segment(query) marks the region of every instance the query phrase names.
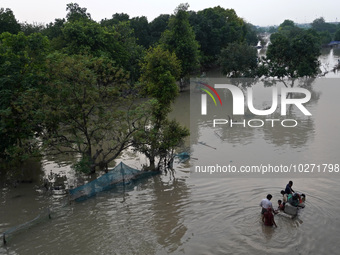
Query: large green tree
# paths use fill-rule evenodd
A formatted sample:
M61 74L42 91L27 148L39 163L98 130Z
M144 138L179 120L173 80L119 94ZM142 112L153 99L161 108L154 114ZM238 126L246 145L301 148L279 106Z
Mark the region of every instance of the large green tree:
M133 31L128 22L120 22L114 26L108 27L102 26L94 21L86 19L81 19L73 22L67 22L62 29L64 47L61 49L68 54L90 54L97 57L102 56L106 56L110 58L126 70L130 72L130 81L132 82L138 79L139 73L138 61L143 57L143 47L137 44L136 39L133 35Z
M134 37L136 38L138 44L141 45L147 49L150 45L150 37L149 24L147 18L144 16L140 17L135 17L130 20L130 25L133 30Z
M336 25L331 23L327 23L323 17L321 17L314 20L311 25L313 29L320 32L325 31L327 31L331 33L331 34L335 33L336 29Z
M45 147L49 152L81 154L81 160L79 165L83 166L83 170L89 170L93 173L97 167L105 167L125 149L131 145L133 133L143 127L142 117L148 113L143 104L137 105L133 104L134 100L126 95L126 73L111 60L104 57L95 58L82 55L76 55L70 56L57 54L49 57L48 62L48 80L47 84L48 90L42 96L41 104L46 117L44 130L41 134Z
M41 124L42 118L39 106L34 99L35 94L44 89L45 73L45 59L49 51L49 44L48 39L40 34L34 34L26 36L21 32L15 35L7 33L0 34L0 131L0 157L7 159L15 157L24 159L27 155L36 151L36 142L33 138L40 132L42 128Z
M68 12L66 16L67 20L71 22L78 20L85 19L91 19L91 15L88 13L87 12L87 8L83 8L78 5L80 4L74 3L70 3L68 4L66 9Z
M219 62L222 69L222 73L226 76L235 78L242 77L251 77L255 76L255 71L257 67L257 52L256 48L249 46L244 43L232 43L222 50L219 58Z
M266 58L263 58L259 67L260 73L270 77L277 77L283 81L285 78L293 79L301 77L312 77L316 76L319 70L319 64L318 58L320 54L320 45L319 38L312 30L301 30L297 33L295 29L292 33L283 33L279 32L271 36L271 43L268 47ZM285 86L289 86L286 82Z
M20 30L21 29L20 25L16 19L11 9L5 8L7 9L1 8L0 11L0 34L4 32L8 32L13 34L17 34Z
M239 18L233 9L225 9L219 6L212 8L207 8L196 13L194 12L190 12L190 24L192 25L196 35L196 39L199 43L201 47L203 65L206 67L212 67L216 66L216 63L222 49L226 47L230 43L236 42L241 43L248 39L247 43L254 44L254 32L252 27L244 22L243 19Z
M134 146L136 150L141 152L146 155L150 162L150 169L155 170L160 169L161 165L166 168L173 158L174 149L183 142L184 137L188 136L189 132L186 128L181 127L177 121L173 120L168 120L167 116L171 109L171 105L178 93L178 87L175 80L180 76L180 63L175 54L163 49L159 46L149 49L142 65L142 71L141 82L145 92L152 98L151 103L151 115L149 120L142 130L136 133L134 137ZM158 165L156 168L156 159L158 159Z
M184 78L197 69L199 65L199 45L195 38L195 34L192 27L189 23L189 15L187 11L189 5L185 4L181 4L176 8L174 16L171 17L169 21L169 29L165 31L162 35L161 42L164 48L170 51L175 53L177 57L181 62L181 71L180 78Z
M154 44L159 41L163 32L168 28L168 24L170 17L170 15L166 14L161 14L152 21L149 23L150 39L150 45Z

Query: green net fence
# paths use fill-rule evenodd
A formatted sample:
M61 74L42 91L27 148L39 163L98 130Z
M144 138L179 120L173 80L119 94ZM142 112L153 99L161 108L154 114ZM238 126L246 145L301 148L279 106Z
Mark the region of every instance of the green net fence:
M3 243L6 244L15 235L23 231L27 231L28 229L41 222L47 221L52 218L62 217L67 210L70 201L80 201L91 197L95 195L100 192L112 189L118 185L130 185L143 178L148 177L159 172L156 171L143 171L136 169L130 167L121 162L116 167L100 177L99 178L79 187L69 190L69 197L65 199L63 204L58 208L49 208L42 210L40 214L33 219L22 224L13 227L9 229L2 233Z
M70 195L70 199L78 201L86 199L93 196L99 192L106 191L104 190L109 190L118 185L124 185L129 184L134 181L154 174L154 172L150 171L143 171L136 169L132 168L121 162L113 169L95 180L90 182L86 184L73 189L69 190Z

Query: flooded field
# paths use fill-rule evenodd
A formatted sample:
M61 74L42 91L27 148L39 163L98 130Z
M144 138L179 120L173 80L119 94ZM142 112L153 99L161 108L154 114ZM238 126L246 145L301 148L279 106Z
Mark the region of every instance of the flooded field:
M191 149L193 159L184 163L175 162L175 175L158 175L141 181L135 186L120 188L100 193L96 196L79 203L68 203L67 196L48 195L36 189L44 177L52 181L68 182L68 185L77 185L75 175L69 166L72 159L64 158L47 158L40 164L35 163L25 166L33 177L30 183L21 183L15 187L11 184L1 184L0 211L0 233L30 221L40 215L36 221L23 227L21 231L15 231L7 236L7 245L0 245L0 254L200 254L338 254L338 237L340 233L340 198L340 172L312 174L263 176L259 174L255 175L211 176L193 173L193 166L202 163L219 161L237 166L266 163L291 165L292 163L339 164L340 141L338 135L340 128L339 110L340 106L339 94L340 90L339 73L329 72L325 77L333 81L311 84L312 98L306 106L313 116L306 118L301 116L294 110L290 113L299 120L299 126L289 131L283 129L228 127L213 129L209 128L205 119L196 120L196 129L182 151ZM259 203L268 193L272 193L274 208L281 197L280 192L291 178L294 182L293 188L306 194L306 207L300 210L299 215L293 219L281 213L274 217L279 228L264 227L261 220ZM175 118L185 126L190 127L190 92L182 93L175 103L171 117ZM326 70L331 70L340 57L339 51L324 51L320 59ZM132 167L140 168L146 159L127 151L117 162L121 160ZM50 210L51 219L47 218Z

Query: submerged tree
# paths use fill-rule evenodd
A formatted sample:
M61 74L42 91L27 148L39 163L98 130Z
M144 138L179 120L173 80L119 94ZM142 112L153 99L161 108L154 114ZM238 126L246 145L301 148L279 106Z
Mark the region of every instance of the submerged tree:
M178 93L178 88L176 81L180 74L180 64L175 54L163 49L159 46L149 50L142 65L142 71L141 82L147 95L152 96L151 114L150 118L144 129L137 132L134 137L134 144L135 150L139 151L146 155L150 162L150 167L153 171L159 169L161 165L166 166L172 161L175 148L179 146L183 141L184 137L189 136L189 131L174 120L168 120L167 116L171 109L171 104L175 99ZM158 165L156 168L156 159L158 159Z
M255 76L255 72L257 65L257 52L255 48L245 44L235 43L230 43L226 48L222 49L221 54L219 58L219 62L222 69L222 73L230 77L236 78L241 77L251 77Z
M272 35L271 39L271 43L268 48L266 57L262 59L259 68L259 75L264 75L268 77L276 77L282 81L287 86L289 85L283 80L288 79L293 79L303 77L315 77L319 71L319 64L318 58L320 54L320 48L319 37L309 30L300 30L298 33L294 28L292 32L278 33Z
M94 173L96 166L105 167L132 143L132 134L143 125L142 119L147 112L143 104L137 106L133 104L133 100L125 94L127 74L112 61L104 57L93 58L80 55L69 56L56 54L48 59L49 79L47 84L48 90L43 97L42 101L44 112L47 117L46 122L46 127L41 135L45 145L49 152L81 154L81 163L87 167L84 167Z

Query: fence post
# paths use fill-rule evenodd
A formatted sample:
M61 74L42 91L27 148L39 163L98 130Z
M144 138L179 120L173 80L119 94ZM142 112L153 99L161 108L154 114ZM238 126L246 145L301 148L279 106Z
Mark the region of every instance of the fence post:
M3 243L5 246L7 242L6 239L5 233L3 233Z

